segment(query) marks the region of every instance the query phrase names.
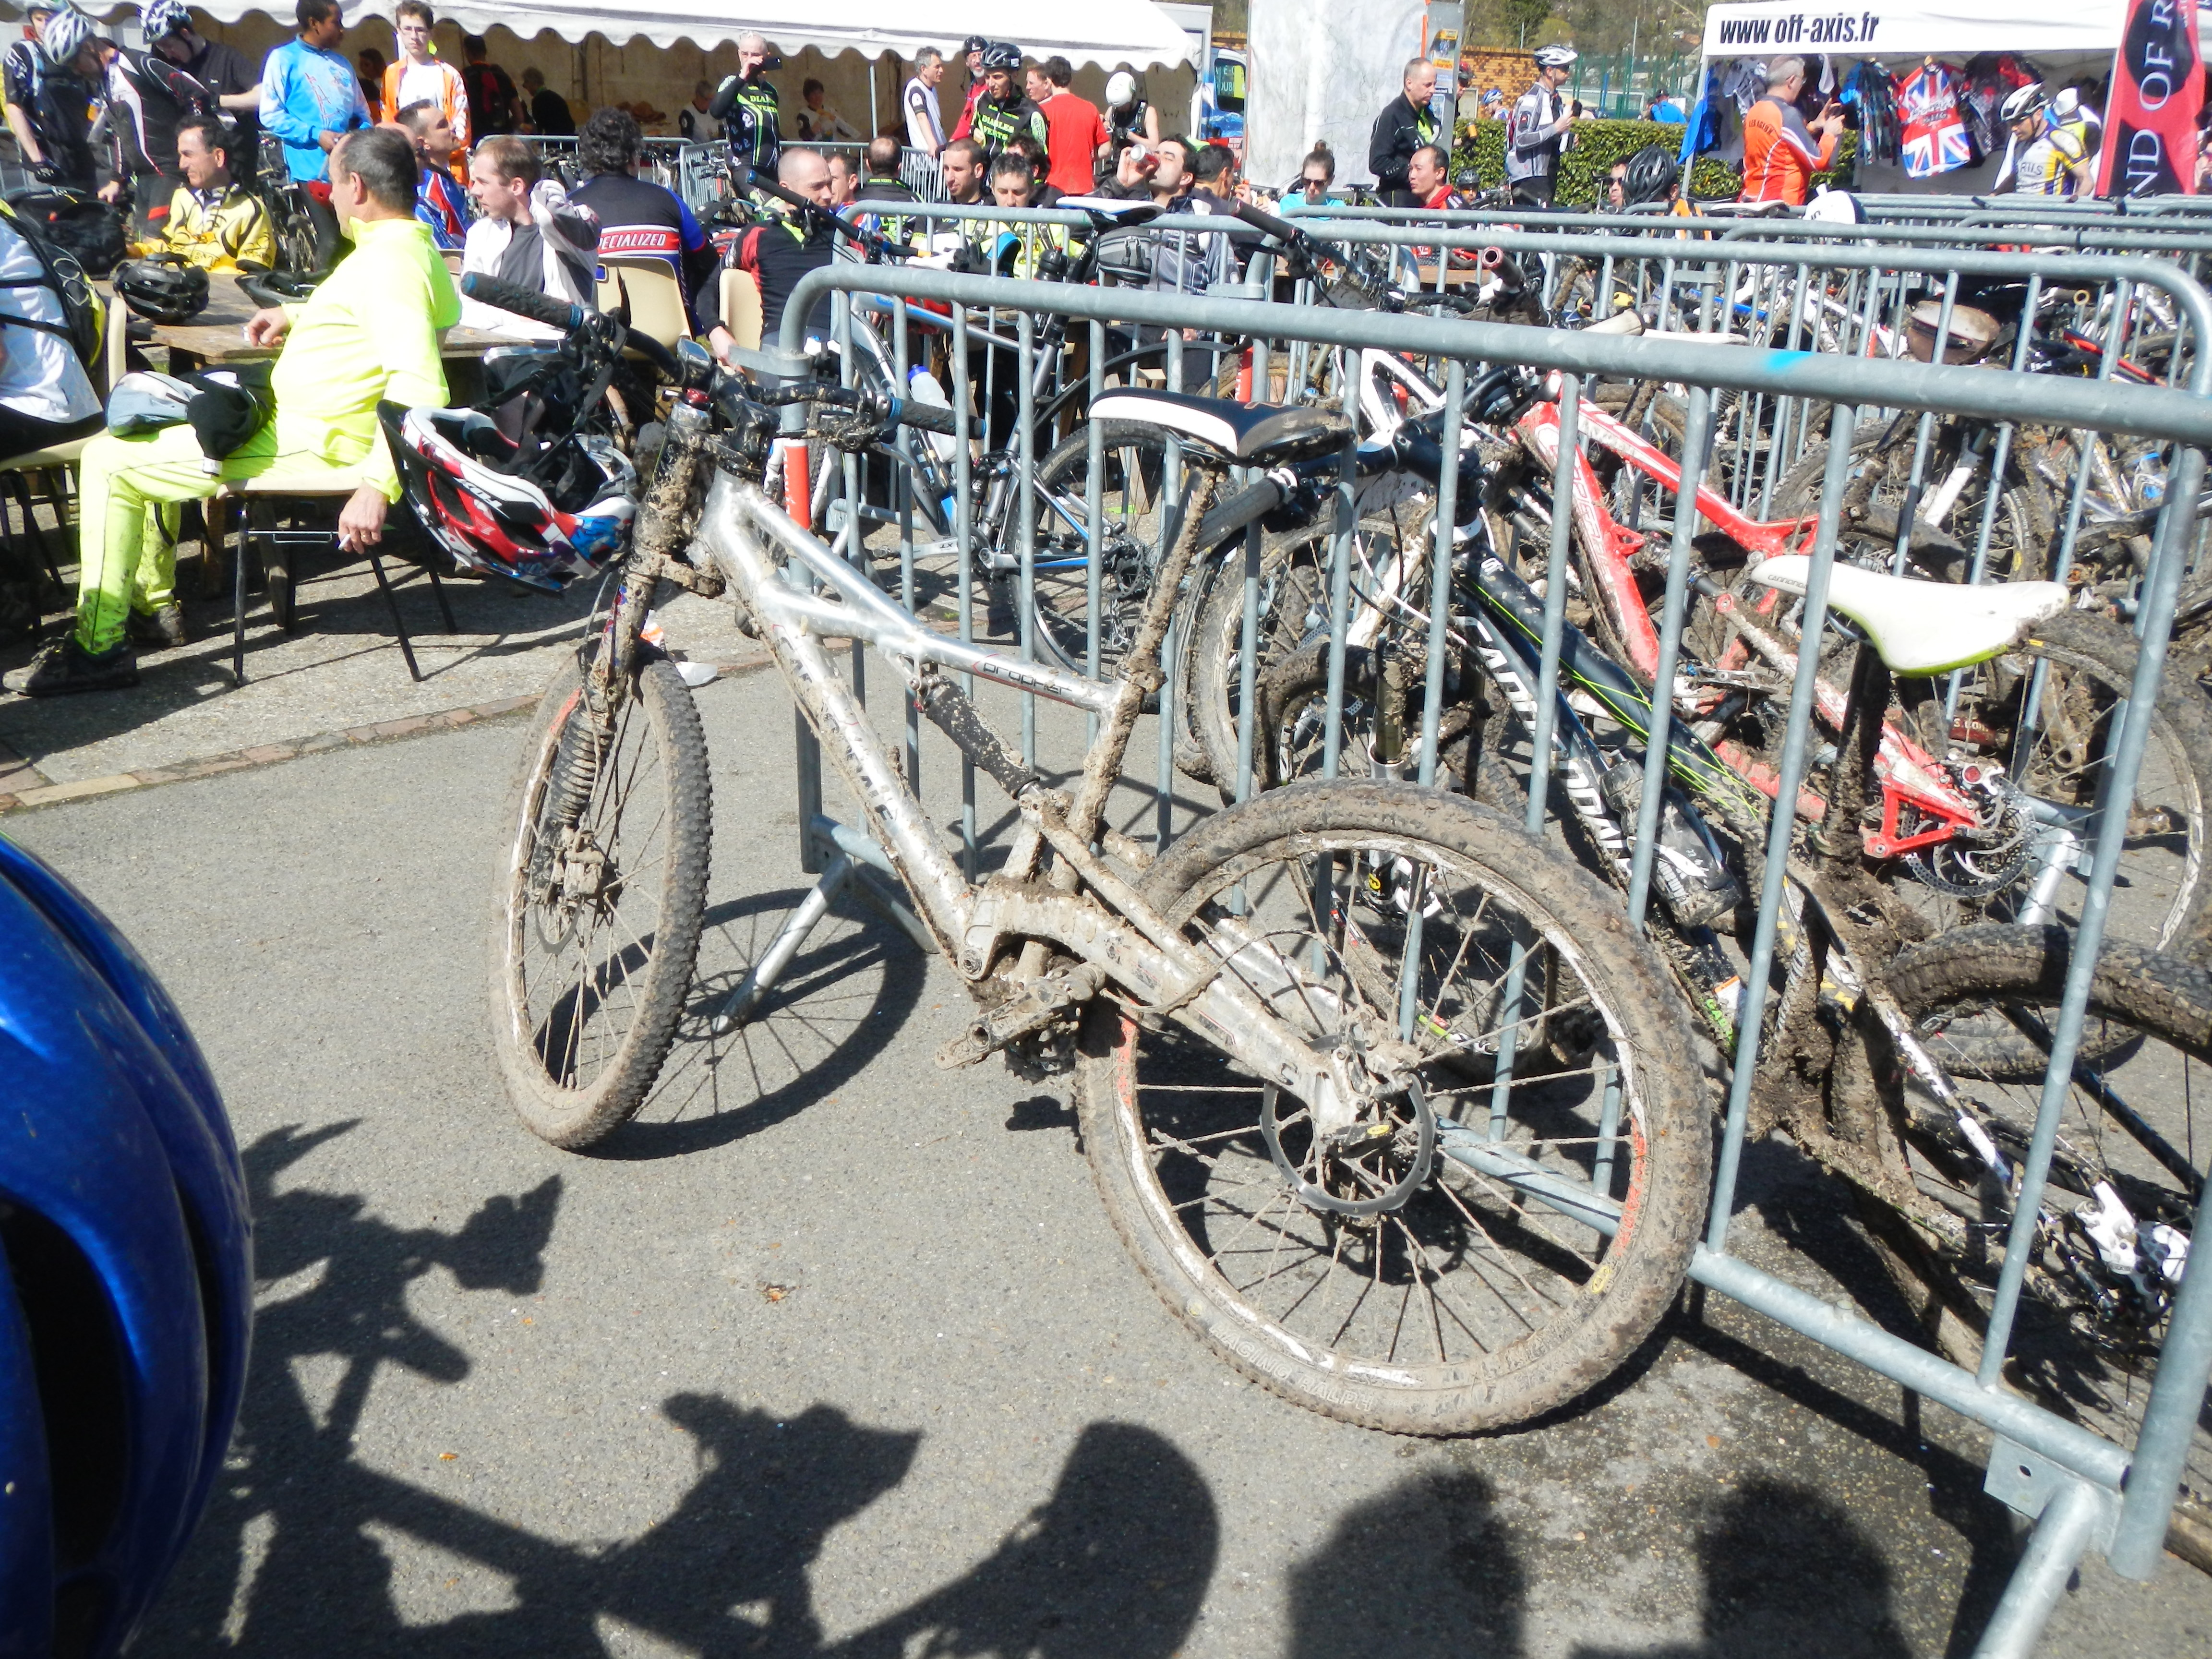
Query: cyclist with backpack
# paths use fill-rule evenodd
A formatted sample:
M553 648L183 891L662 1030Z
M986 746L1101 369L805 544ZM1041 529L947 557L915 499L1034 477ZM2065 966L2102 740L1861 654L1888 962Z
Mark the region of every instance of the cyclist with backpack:
M130 181L136 234L141 246L149 247L160 242L173 198L181 178L177 153L177 131L187 117L216 115L219 107L216 94L167 56L156 52L118 48L106 66L107 129L112 173L117 179ZM174 14L185 12L179 0L154 0L141 17L150 40L154 28L174 22Z
M35 42L19 43L27 52L10 51L6 62L6 95L9 123L32 174L41 183L91 192L96 185L93 141L93 114L104 76L89 22L80 14L64 7L46 16Z
M13 457L69 441L96 428L101 418L101 400L93 384L88 362L100 347L102 307L72 257L40 239L0 203L0 452Z

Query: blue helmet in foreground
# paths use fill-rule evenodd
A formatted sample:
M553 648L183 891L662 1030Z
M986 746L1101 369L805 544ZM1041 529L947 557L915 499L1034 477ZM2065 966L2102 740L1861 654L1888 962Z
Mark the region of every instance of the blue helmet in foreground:
M28 854L0 837L0 1628L11 1651L115 1653L146 1613L201 1515L221 1469L242 1395L251 1316L252 1274L246 1191L236 1146L210 1073L174 1006L125 939L67 883Z

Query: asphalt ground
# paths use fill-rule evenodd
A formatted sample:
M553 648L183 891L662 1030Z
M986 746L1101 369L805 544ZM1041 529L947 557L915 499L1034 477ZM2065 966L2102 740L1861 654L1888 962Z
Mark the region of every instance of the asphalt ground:
M177 996L225 1086L255 1191L262 1298L249 1398L227 1480L136 1652L374 1655L1519 1656L1934 1655L1968 1651L2021 1547L2010 1514L1980 1493L1984 1436L1948 1413L1718 1299L1679 1310L1605 1387L1554 1419L1510 1434L1449 1442L1407 1440L1333 1424L1248 1386L1184 1334L1126 1259L1101 1209L1064 1097L986 1066L946 1074L931 1059L963 1019L955 977L865 909L840 908L762 1021L717 1043L694 1018L641 1119L583 1157L536 1142L503 1106L485 1033L486 945L498 823L523 727L514 719L9 815L5 830L76 879L132 937ZM799 895L788 702L773 673L726 678L698 694L714 756L715 867L699 1005L710 1005ZM1905 1328L1838 1192L1784 1146L1750 1156L1735 1239L1759 1265ZM2093 1560L2055 1616L2044 1651L2151 1656L2212 1653L2212 1583L2170 1557L2150 1585L2125 1584ZM929 750L923 775L939 822L957 815L944 751Z

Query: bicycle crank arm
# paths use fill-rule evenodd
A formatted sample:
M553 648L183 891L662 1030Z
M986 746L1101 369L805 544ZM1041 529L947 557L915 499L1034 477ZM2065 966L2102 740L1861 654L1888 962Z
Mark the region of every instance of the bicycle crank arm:
M1370 1077L1344 1049L1320 1051L1277 1010L1316 994L1270 945L1231 918L1218 923L1202 946L1164 932L1164 944L1147 939L1133 921L1110 913L1100 899L1030 883L998 881L977 890L965 906L963 961L971 965L1004 938L1041 939L1099 970L1119 993L1109 992L1140 1024L1170 1019L1234 1060L1247 1073L1288 1091L1310 1106L1318 1132L1326 1133L1357 1121L1363 1103L1389 1087ZM1392 1058L1395 1045L1375 1043L1369 1048Z

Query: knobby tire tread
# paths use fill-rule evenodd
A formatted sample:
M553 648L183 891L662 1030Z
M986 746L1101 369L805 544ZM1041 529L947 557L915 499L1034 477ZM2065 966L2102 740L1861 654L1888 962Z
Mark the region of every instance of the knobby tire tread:
M712 824L712 788L705 735L690 690L668 662L653 660L641 669L635 691L647 726L642 740L656 744L669 795L667 839L656 933L634 1022L616 1055L587 1090L565 1090L549 1077L531 1045L510 1019L510 908L520 902L515 857L527 813L535 816L558 744L556 726L583 684L580 667L568 664L539 701L518 771L518 787L510 794L509 838L503 843L496 900L499 919L490 971L495 1048L510 1103L532 1131L557 1147L579 1151L603 1139L635 1115L647 1097L672 1048L694 977L708 886ZM593 798L609 775L603 767Z

